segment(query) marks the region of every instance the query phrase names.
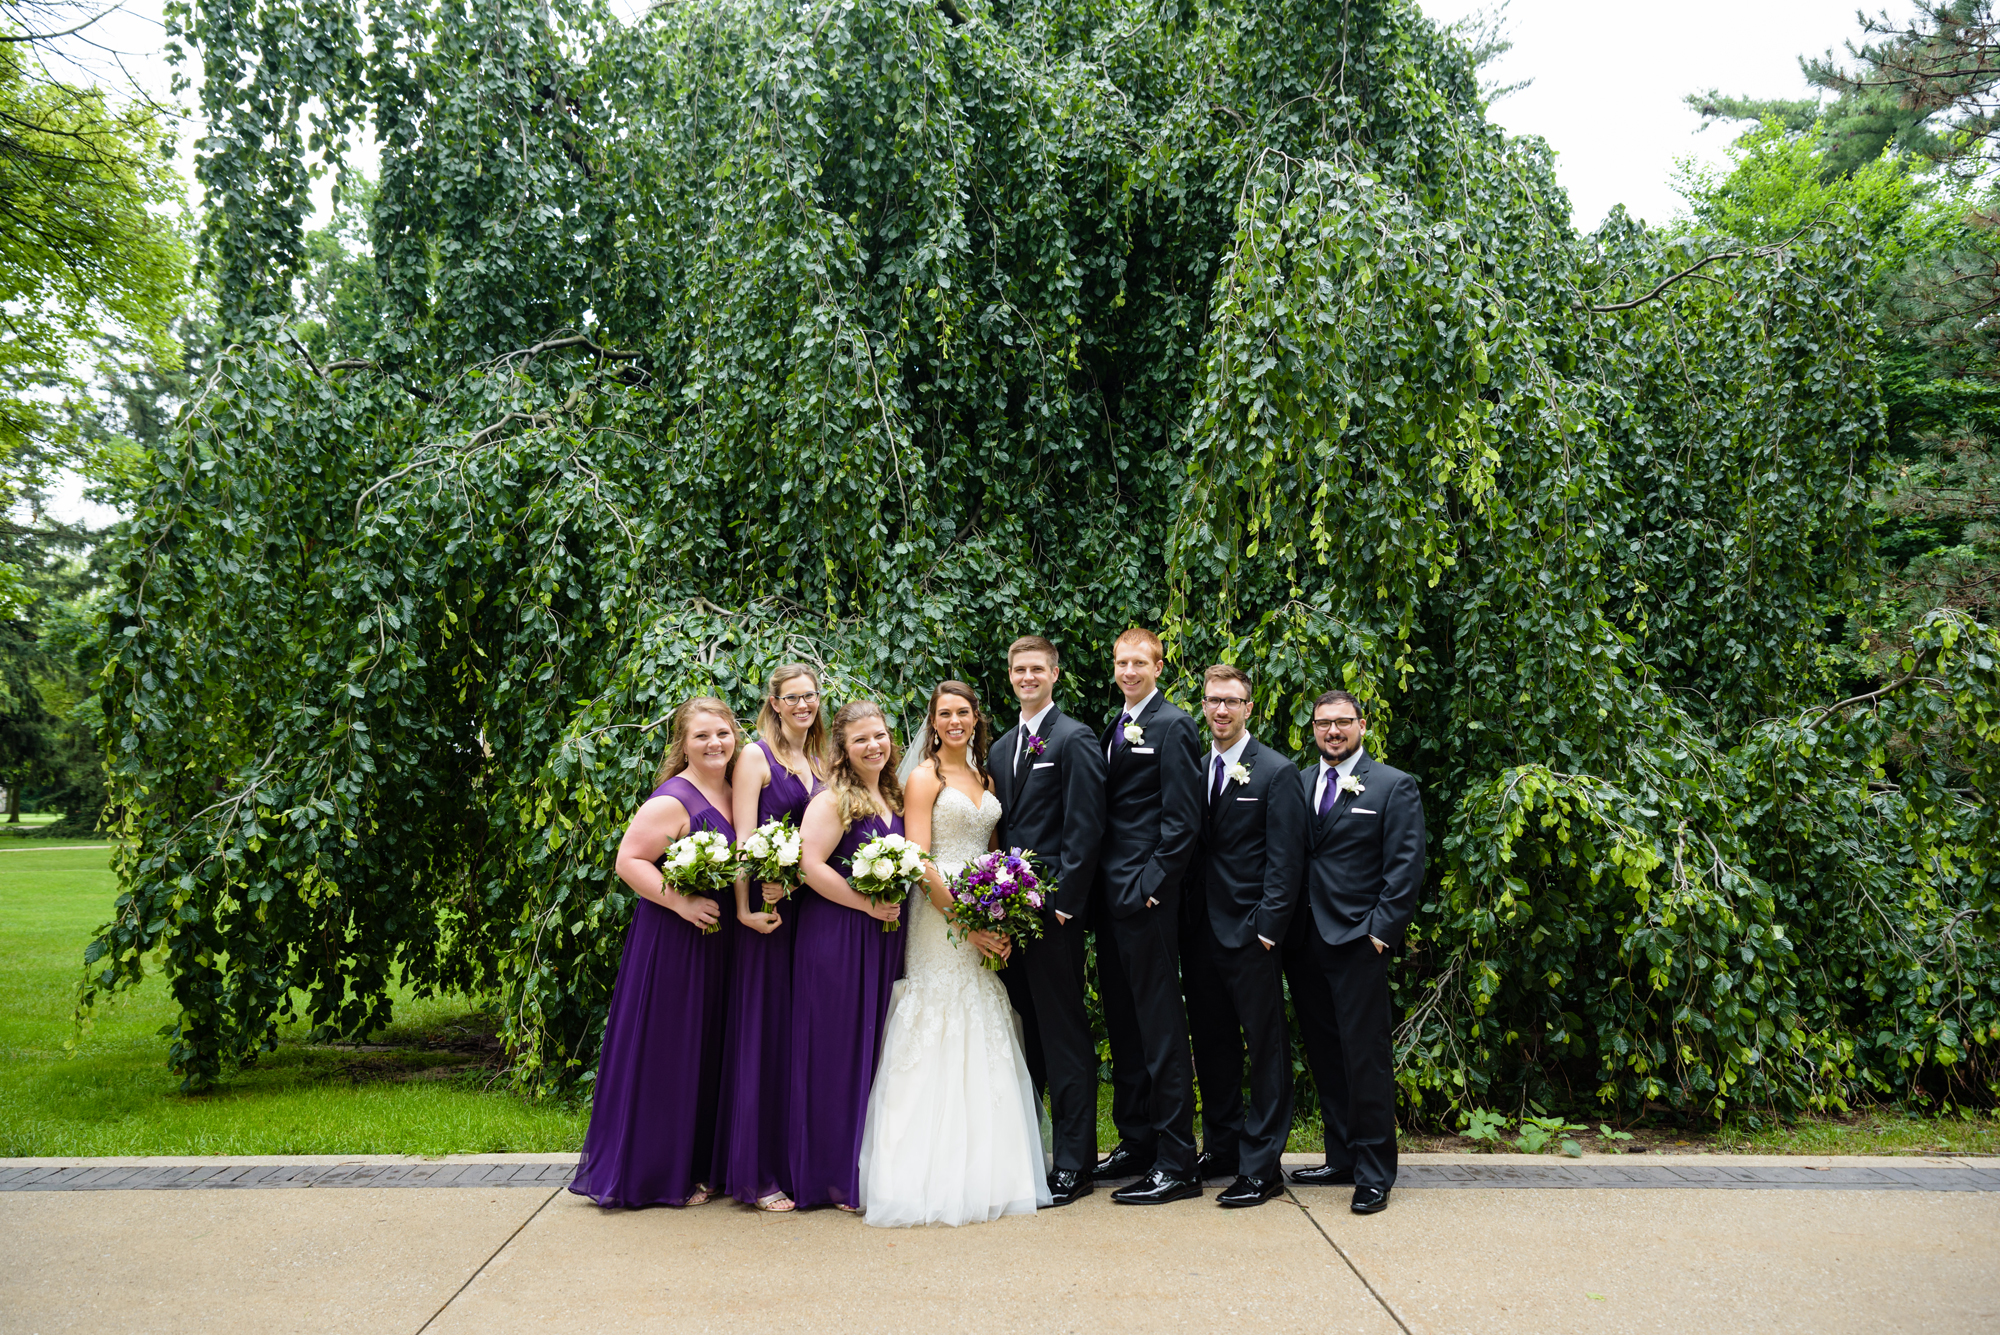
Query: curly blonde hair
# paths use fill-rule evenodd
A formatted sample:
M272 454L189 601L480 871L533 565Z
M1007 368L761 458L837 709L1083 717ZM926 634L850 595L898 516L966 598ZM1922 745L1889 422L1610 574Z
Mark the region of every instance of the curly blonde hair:
M855 701L844 705L835 715L831 723L827 786L834 795L843 829L851 829L857 821L880 814L860 773L852 766L847 753L847 736L853 725L865 719L878 718L887 724L886 714L872 701ZM900 759L900 750L891 732L889 756L877 784L891 814L900 816L903 812L904 794L896 772Z

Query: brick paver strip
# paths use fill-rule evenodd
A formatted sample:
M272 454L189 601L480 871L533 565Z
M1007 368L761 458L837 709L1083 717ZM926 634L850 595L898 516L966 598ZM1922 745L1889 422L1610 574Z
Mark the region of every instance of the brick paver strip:
M1398 1181L1399 1187L1438 1189L1554 1189L1859 1190L2000 1191L2000 1168L1944 1166L1811 1168L1792 1164L1705 1166L1654 1164L1429 1164L1405 1158ZM426 1163L404 1164L266 1165L50 1166L0 1169L0 1191L185 1190L339 1188L544 1188L567 1184L575 1169L568 1163L502 1162L473 1164Z

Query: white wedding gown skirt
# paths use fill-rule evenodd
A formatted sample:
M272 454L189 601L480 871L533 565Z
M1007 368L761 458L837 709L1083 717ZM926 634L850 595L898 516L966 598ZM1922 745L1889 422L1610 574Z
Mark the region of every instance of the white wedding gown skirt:
M1050 1204L1036 1103L1024 1055L1020 1024L997 973L983 968L976 947L952 940L945 918L921 892L907 901L903 929L909 932L904 978L894 984L880 1063L868 1103L859 1163L861 1201L868 1225L890 1227L987 1221ZM947 878L986 849L1002 808L988 793L976 808L967 796L946 785L933 810L933 857Z

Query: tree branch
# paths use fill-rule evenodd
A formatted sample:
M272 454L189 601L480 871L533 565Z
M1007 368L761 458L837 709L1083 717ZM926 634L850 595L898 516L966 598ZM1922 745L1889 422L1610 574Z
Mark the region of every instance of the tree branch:
M1774 245L1743 250L1712 253L1687 268L1663 280L1656 288L1642 296L1628 301L1587 308L1594 313L1611 313L1632 309L1659 297L1675 284L1697 274L1708 265L1719 260L1742 258L1764 258L1784 251L1804 232L1803 228L1785 241Z

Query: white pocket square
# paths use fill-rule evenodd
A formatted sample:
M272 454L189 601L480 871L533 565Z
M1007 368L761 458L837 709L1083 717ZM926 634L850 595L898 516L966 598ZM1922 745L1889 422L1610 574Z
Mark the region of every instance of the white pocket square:
M1379 814L1377 810L1373 809L1355 807L1351 809L1352 814L1363 815L1375 815Z
M1033 769L1038 769L1052 767L1056 762L1035 762L1032 766Z
M1256 797L1252 796L1246 796L1242 797L1237 797L1235 800L1239 802L1254 802L1260 800Z
M1156 748L1150 747L1135 747L1131 748L1133 755L1151 755L1156 753Z

